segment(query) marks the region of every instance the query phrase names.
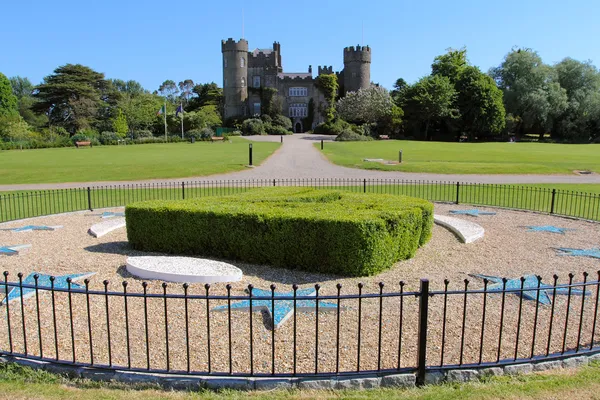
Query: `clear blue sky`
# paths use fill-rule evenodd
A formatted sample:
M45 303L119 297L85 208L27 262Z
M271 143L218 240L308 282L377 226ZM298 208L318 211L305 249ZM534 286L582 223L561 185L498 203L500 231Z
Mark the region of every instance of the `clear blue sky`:
M412 82L429 73L432 60L447 49L466 46L470 61L485 71L499 64L513 46L529 47L538 51L546 63L554 63L567 56L600 64L600 0L506 0L499 2L480 0L454 0L405 1L398 0L294 2L233 0L227 1L187 0L170 1L114 0L94 1L76 0L25 0L15 1L5 0L2 5L0 71L8 76L26 76L36 85L58 66L68 63L81 63L105 74L107 78L134 79L150 90L155 90L166 78L178 82L190 78L199 83L214 81L222 85L220 42L229 37L239 39L242 35L242 8L245 16L245 38L249 41L250 49L270 47L275 39L281 43L284 70L288 72L304 72L312 63L315 74L317 65L333 65L336 71L343 67L343 47L361 43L364 23L364 43L371 46L373 53L371 78L389 89L399 76Z

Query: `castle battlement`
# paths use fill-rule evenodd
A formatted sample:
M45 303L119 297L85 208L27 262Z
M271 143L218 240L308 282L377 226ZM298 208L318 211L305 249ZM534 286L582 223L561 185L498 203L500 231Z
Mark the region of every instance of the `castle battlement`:
M229 51L243 51L247 52L248 50L248 41L244 39L240 39L237 43L233 38L230 38L226 40L228 41L222 40L222 52Z
M371 50L369 46L363 46L357 45L356 47L352 46L344 48L344 62L350 62L354 61L363 62L371 62Z
M331 66L322 66L324 67L318 66L318 75L324 75L333 74L333 67Z

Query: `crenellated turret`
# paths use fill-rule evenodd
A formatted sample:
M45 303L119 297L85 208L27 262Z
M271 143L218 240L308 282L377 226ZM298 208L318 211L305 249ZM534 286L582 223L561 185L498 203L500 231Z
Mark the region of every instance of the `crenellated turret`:
M371 54L371 50L369 46L359 46L352 46L344 48L344 88L345 92L349 92L367 88L370 86L370 76Z
M242 116L246 114L248 93L247 88L248 84L247 80L248 74L248 43L245 39L241 39L236 43L231 37L226 41L222 40L223 68L223 92L225 100L224 105L224 119L232 117Z

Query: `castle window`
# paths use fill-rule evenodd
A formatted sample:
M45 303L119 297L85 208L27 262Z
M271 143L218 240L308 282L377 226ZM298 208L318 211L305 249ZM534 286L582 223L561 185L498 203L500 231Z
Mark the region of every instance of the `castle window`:
M260 115L261 113L261 104L259 103L253 103L253 115Z
M254 76L253 79L253 87L256 88L260 88L261 83L259 82L261 81L260 76Z
M224 68L227 68L228 66L228 62L227 58L224 58Z
M241 79L241 85L242 89L244 87L246 87L246 80L243 76Z
M308 96L308 89L305 87L293 87L289 89L289 96L292 97L304 97Z
M245 67L245 61L244 57L241 57L240 60L240 67Z
M307 117L308 113L308 109L307 104L299 103L291 103L289 109L289 117L293 118L296 117Z

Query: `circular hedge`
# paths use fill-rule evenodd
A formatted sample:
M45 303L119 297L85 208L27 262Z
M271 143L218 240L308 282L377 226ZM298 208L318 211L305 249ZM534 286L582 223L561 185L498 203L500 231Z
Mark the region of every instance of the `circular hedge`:
M430 239L433 223L433 204L427 201L405 196L355 193L336 190L304 188L261 188L226 196L216 196L174 201L150 201L135 203L126 207L127 235L130 244L135 250L208 256L259 264L268 264L287 268L352 276L374 275L388 268L397 261L413 257L417 249Z

